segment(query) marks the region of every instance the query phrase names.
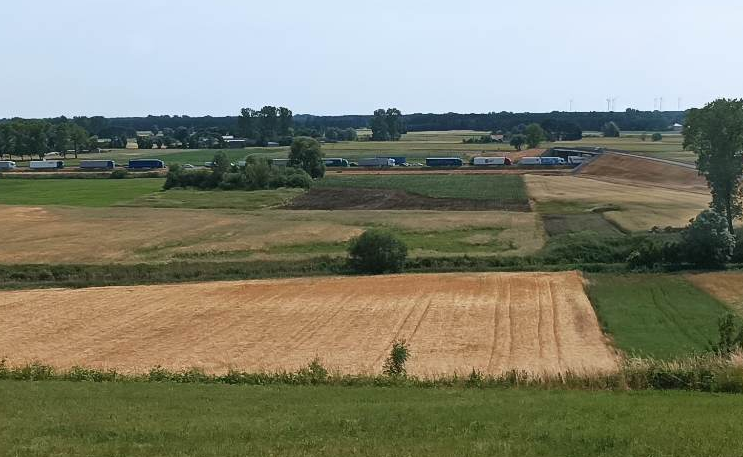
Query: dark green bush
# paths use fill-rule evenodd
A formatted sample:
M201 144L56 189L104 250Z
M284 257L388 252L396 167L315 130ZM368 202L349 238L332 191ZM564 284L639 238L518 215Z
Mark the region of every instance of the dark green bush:
M406 370L405 365L410 355L409 347L404 339L399 341L394 341L388 357L385 361L383 367L383 374L390 376L406 376Z
M651 139L653 142L657 142L662 140L663 138L662 134L657 132L652 134Z
M351 240L348 251L349 255L349 265L355 272L377 274L399 272L403 269L407 256L407 247L403 242L390 233L383 231L372 229Z
M735 249L735 238L728 230L727 222L724 216L711 210L705 210L697 216L683 233L683 248L686 259L689 263L706 268L716 268L723 267L730 259Z

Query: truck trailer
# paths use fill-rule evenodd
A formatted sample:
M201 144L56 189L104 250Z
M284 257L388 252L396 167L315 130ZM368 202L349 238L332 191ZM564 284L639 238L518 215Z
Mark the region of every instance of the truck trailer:
M13 161L0 161L0 170L11 170L16 168L16 163Z
M457 157L436 157L432 158L426 158L426 166L433 167L462 167L463 163L462 159Z
M158 159L136 159L128 161L128 169L161 169L166 167L163 161Z
M391 167L395 165L395 159L391 158L363 158L358 160L358 166L363 167Z
M325 158L324 161L326 167L349 167L350 165L348 160L341 158Z
M474 157L472 164L475 166L503 166L512 164L510 158L504 157Z
M79 167L82 169L114 169L116 165L113 160L81 160Z
M64 162L60 160L42 160L38 161L32 161L28 164L30 169L46 170L53 169L59 169L64 168Z

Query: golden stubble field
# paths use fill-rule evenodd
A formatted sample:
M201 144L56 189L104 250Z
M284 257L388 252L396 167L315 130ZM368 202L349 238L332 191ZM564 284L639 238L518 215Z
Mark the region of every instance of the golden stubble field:
M76 366L114 368L123 372L143 372L157 365L172 369L198 367L215 374L231 368L252 371L295 370L317 357L331 370L343 373L379 373L393 341L406 339L411 349L408 372L418 375L469 374L473 369L492 374L514 369L536 373L613 371L617 365L617 355L607 342L583 288L583 277L577 272L556 273L501 273L404 275L223 282L171 285L16 291L0 291L0 354L14 364L37 360L62 368Z
M690 274L685 277L694 285L720 300L726 303L743 318L743 273L735 272L712 272L714 273Z
M708 207L711 199L710 195L698 192L651 186L646 183L629 183L609 182L604 180L577 176L560 176L528 175L525 178L529 195L537 204L556 205L582 206L586 208L608 205L615 205L620 209L604 213L605 217L629 231L645 231L655 226L664 227L668 226L681 227L686 226L692 218Z
M285 258L280 254L266 252L275 247L321 243L343 242L362 233L366 226L379 225L407 230L431 231L470 228L502 228L496 237L499 241L513 245L515 249L504 251L511 255L528 255L543 247L545 237L539 217L531 213L492 211L458 212L450 211L310 211L264 210L250 212L153 208L89 208L0 206L3 224L4 244L0 252L0 264L34 263L128 263L165 261L175 259L202 259L213 253L230 256L231 260ZM291 258L302 257L294 253Z

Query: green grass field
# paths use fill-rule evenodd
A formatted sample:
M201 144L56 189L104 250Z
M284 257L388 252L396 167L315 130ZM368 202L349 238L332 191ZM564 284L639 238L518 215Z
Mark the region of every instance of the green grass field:
M605 329L612 337L617 347L629 354L655 357L665 359L686 355L694 351L704 351L710 341L716 341L718 318L730 311L724 304L696 288L681 276L669 275L636 274L632 275L594 274L589 276L590 284L588 289L590 298Z
M363 175L347 176L329 175L317 184L321 187L346 187L394 189L436 198L456 198L482 200L492 199L505 202L516 203L528 203L528 198L522 177L517 175Z
M629 393L482 389L359 388L286 386L270 387L210 385L206 384L77 383L56 381L31 382L3 381L0 387L0 454L11 456L230 456L261 455L284 456L576 456L740 456L743 427L740 420L743 396L671 392L647 392Z
M235 209L249 211L269 208L283 205L305 191L301 189L281 189L274 190L242 191L224 191L218 190L210 191L175 189L143 195L133 200L121 204L118 206L128 206L166 208L215 209Z
M99 207L110 206L117 203L129 201L160 190L165 179L153 178L138 178L135 179L0 179L0 204L17 205L58 205Z

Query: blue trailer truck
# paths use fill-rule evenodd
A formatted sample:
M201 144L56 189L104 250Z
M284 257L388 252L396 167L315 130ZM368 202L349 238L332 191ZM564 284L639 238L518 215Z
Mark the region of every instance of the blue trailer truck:
M163 161L158 159L135 159L129 161L128 166L129 169L161 169L166 167Z
M433 167L459 167L463 166L463 159L456 157L440 157L436 158L426 158L426 166Z

